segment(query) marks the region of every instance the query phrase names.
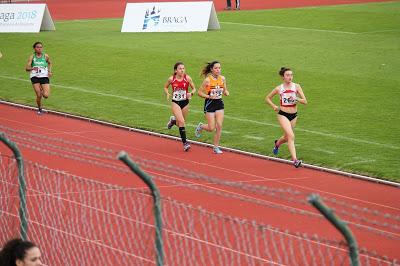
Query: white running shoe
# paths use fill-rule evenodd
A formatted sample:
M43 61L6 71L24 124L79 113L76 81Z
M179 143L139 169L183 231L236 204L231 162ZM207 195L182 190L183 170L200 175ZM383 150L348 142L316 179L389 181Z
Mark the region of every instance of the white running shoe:
M183 148L185 152L189 151L189 150L191 147L189 143L187 141L183 146Z
M200 126L204 125L200 122L196 128L195 131L195 135L198 139L199 138L201 137L202 127Z
M219 147L214 147L213 150L214 153L217 154L222 154L223 153Z
M170 129L176 124L176 120L175 116L171 116L169 122L167 124L167 128Z

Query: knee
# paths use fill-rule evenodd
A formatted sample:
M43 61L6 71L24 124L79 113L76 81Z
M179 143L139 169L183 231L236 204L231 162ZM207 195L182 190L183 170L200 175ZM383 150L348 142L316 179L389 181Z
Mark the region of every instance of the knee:
M294 141L295 139L295 135L292 133L288 134L287 134L285 138L288 140L286 141Z
M177 118L176 123L179 127L184 127L185 125L185 120L183 119L178 119Z
M47 99L49 97L49 93L48 92L44 92L42 95L43 97Z
M211 125L209 125L209 129L210 131L214 131L216 128L217 127L213 124Z

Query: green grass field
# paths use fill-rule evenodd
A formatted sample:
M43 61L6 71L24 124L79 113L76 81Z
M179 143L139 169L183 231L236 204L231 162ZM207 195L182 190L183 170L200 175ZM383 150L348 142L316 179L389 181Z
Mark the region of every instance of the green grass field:
M169 103L164 99L162 88L176 61L181 60L186 63L187 72L194 78L196 85L200 86L199 72L204 62L217 59L222 62L222 70L227 79L231 96L225 98L226 114L222 145L263 154L271 155L273 141L281 134L274 112L264 102L265 95L281 81L276 71L282 66L291 66L295 72L295 81L301 84L309 102L308 106L300 106L296 140L299 157L308 163L369 175L400 182L400 120L397 101L400 97L400 30L400 2L334 6L326 7L219 13L222 30L203 33L120 33L122 20L76 21L56 22L57 31L37 34L0 34L0 47L3 57L0 61L0 98L14 102L35 105L34 94L23 67L31 52L31 44L40 39L54 62L54 74L51 98L45 102L45 108L63 111L136 127L178 136L176 128L170 131L164 127L170 115ZM191 103L191 112L187 122L189 126L189 138L194 139L194 124L204 120L202 112L203 100L196 96ZM280 157L290 158L286 146L281 149ZM211 134L204 134L201 141L211 142Z

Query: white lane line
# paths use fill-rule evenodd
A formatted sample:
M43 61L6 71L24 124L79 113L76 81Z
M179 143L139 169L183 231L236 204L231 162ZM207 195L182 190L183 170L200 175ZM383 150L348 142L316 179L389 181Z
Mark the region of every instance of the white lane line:
M329 137L346 140L351 142L355 142L367 144L375 145L384 147L398 150L400 147L393 145L380 143L366 140L353 138L339 135L323 132L305 129L297 127L296 130L297 131L301 131L314 134L317 135Z
M329 33L344 34L357 35L361 33L343 31L327 30L320 29L306 28L293 27L279 26L268 25L256 24L241 23L233 22L222 22L220 21L221 24L230 24L234 25L247 26L265 28L277 29L294 30L308 31L319 32Z
M242 23L232 22L228 22L220 21L221 24L228 24L244 26L258 27L265 28L278 29L295 30L308 31L321 32L328 33L347 34L351 34L356 35L361 33L342 31L328 30L309 28L290 27L280 26L269 25L257 24ZM109 21L122 21L122 18L111 18L107 19L82 19L70 20L56 21L57 24L63 24L72 22L73 23L81 23ZM370 32L365 32L368 33Z
M329 150L327 150L320 148L314 148L311 150L324 153L332 155L337 153Z
M51 86L67 89L83 92L98 95L100 96L111 97L126 100L145 104L163 107L167 107L170 108L170 105L157 103L149 101L132 98L129 97L112 94L106 93L85 89L79 87L75 87L67 86L59 84L51 83ZM16 77L6 76L0 75L0 78L15 80L22 81L30 83L31 82L27 79L17 78ZM193 113L197 110L192 110Z
M77 87L66 86L58 84L52 84L52 86L93 94L106 97L111 97L130 101L159 107L170 108L170 105L157 103L150 101L137 99L124 96L117 95L106 93L99 92L94 90L85 89ZM331 138L340 139L355 143L361 143L373 145L398 150L400 149L400 147L395 145L380 143L372 141L355 138L348 137L319 131L304 129L297 126L296 131L300 131L313 134ZM225 115L225 118L237 121L259 125L264 125L278 128L281 127L277 124L252 120L251 119L241 118L234 116ZM29 79L24 79L10 76L0 75L0 78L21 81L28 83L30 83ZM191 112L196 113L204 113L199 110L191 110Z
M371 34L378 33L393 32L399 32L400 30L400 29L386 29L388 30L384 30L370 31L362 32L359 34Z
M376 160L374 159L370 159L368 160L363 160L352 162L346 163L341 166L342 167L353 165L358 164L363 164L367 163L376 162Z
M269 25L258 24L242 23L236 22L220 21L221 24L229 24L246 26L257 27L282 29L295 30L311 31L320 32L334 33L343 34L351 34L355 35L362 34L369 34L389 32L395 32L400 31L399 29L393 29L381 30L361 32L336 31L334 30L327 30L311 28L288 27L283 26ZM122 18L110 18L98 19L92 18L94 19L84 19L64 20L60 20L55 22L56 24L75 23L87 23L93 22L116 21L121 21L124 19ZM307 7L310 8L317 8L315 7Z
M265 139L262 137L255 136L249 135L245 135L242 137L249 139L259 140L260 141Z

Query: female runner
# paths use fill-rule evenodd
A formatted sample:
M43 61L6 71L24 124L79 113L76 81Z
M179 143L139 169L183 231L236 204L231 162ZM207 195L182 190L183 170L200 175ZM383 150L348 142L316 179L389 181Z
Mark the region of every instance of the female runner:
M42 108L42 102L41 104L42 97L46 99L49 97L50 91L50 84L49 77L53 76L51 71L52 65L49 55L43 52L43 45L40 41L33 44L34 53L29 57L26 67L26 71L30 73L30 77L32 85L36 95L36 101L38 108L37 112L39 115L43 113Z
M280 145L287 142L289 151L293 160L293 164L297 169L303 162L297 158L294 141L295 139L294 130L297 120L297 103L307 104L306 98L300 85L293 82L293 72L290 68L282 67L279 72L279 75L283 78L283 83L271 91L266 97L266 102L278 113L277 117L284 134L277 140L275 140L275 145L273 149L274 155L277 155L279 150ZM279 95L280 99L280 108L273 103L272 99L275 95Z
M205 98L204 111L208 124L199 123L196 129L195 133L196 137L200 138L202 130L205 130L210 132L215 131L214 136L214 145L213 149L214 153L219 154L223 154L219 146L220 139L222 132L222 127L224 116L224 103L222 99L222 95L229 96L229 92L226 85L226 81L225 77L221 75L221 65L217 60L207 64L203 69L201 74L205 77L200 89L199 88L198 94L200 97Z
M173 87L172 88L172 101L171 105L173 116L171 116L166 128L171 129L176 124L179 128L179 132L183 143L183 147L184 151L188 151L190 149L190 145L187 141L186 137L185 124L185 120L189 110L189 100L196 91L195 86L190 76L185 73L185 65L181 62L177 62L174 66L174 74L170 76L166 83L164 87L164 91L166 95L168 101L171 97L171 94L169 92L169 86ZM192 90L189 94L188 89L189 85Z

